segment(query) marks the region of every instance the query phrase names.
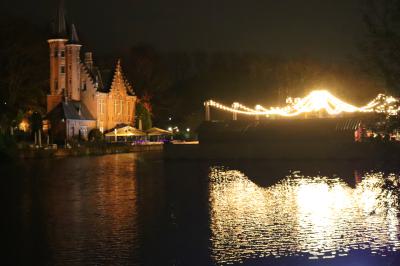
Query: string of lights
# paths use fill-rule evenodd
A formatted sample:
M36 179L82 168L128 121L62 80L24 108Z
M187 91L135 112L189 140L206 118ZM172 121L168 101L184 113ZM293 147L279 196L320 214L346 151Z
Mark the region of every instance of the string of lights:
M315 90L305 97L303 98L286 98L287 105L283 107L274 107L266 108L260 105L256 105L254 109L246 106L237 102L233 103L231 107L222 104L212 100L206 101L204 106L210 106L225 111L233 113L254 116L275 116L294 117L302 114L325 111L328 115L337 115L343 113L352 113L356 112L369 113L373 112L380 113L384 113L390 115L397 115L400 110L399 99L393 97L380 94L366 105L361 107L354 106L339 99L326 90Z

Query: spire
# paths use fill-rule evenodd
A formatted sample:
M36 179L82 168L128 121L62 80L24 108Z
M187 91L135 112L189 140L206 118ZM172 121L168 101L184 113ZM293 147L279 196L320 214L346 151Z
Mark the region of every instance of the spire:
M116 64L115 69L112 80L111 87L114 87L114 84L123 84L124 82L123 76L122 74L121 63L121 59L118 59Z
M69 42L69 44L79 44L80 42L76 29L75 25L73 23L71 26L71 32Z
M116 70L116 72L121 73L122 72L121 69L122 71L121 66L121 61L120 57L117 61Z
M118 59L116 64L114 73L113 82L117 81L122 82L123 82L123 77L121 65L121 59Z
M64 0L59 0L59 4L57 10L55 19L53 23L53 38L66 38L67 36L67 32L66 21L64 5Z

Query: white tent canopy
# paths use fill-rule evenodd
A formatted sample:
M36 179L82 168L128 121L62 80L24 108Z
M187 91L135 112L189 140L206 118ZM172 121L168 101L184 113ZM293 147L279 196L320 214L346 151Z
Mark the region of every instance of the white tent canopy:
M133 137L140 136L146 136L146 133L133 127L129 126L125 126L120 128L115 128L115 129L105 134L106 137L130 137L135 136Z
M151 128L146 131L148 136L158 136L167 135L171 135L174 134L170 131L162 129L156 127L152 127L154 128Z

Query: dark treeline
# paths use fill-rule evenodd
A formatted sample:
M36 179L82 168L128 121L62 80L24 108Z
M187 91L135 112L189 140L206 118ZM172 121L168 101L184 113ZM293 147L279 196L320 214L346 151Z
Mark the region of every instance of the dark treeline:
M393 95L400 96L400 0L364 0L364 18L368 31L367 31L365 40L360 46L363 56L360 64L365 72L372 76L376 77L383 82L385 86Z
M46 30L40 28L22 19L2 17L0 21L0 120L0 129L2 125L9 125L17 122L15 120L28 110L44 112L47 92L49 87L48 83L49 69L47 44L44 40L47 38Z

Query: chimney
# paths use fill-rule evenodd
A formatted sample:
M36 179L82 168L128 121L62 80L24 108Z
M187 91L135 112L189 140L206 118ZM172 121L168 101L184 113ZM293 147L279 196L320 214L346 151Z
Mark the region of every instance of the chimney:
M64 101L67 106L68 104L68 97L67 93L65 89L63 89L62 92Z
M89 68L87 69L92 70L93 66L92 52L85 52L85 65Z
M78 103L76 105L77 112L78 110L78 115L81 116L82 116L81 105L82 104Z

